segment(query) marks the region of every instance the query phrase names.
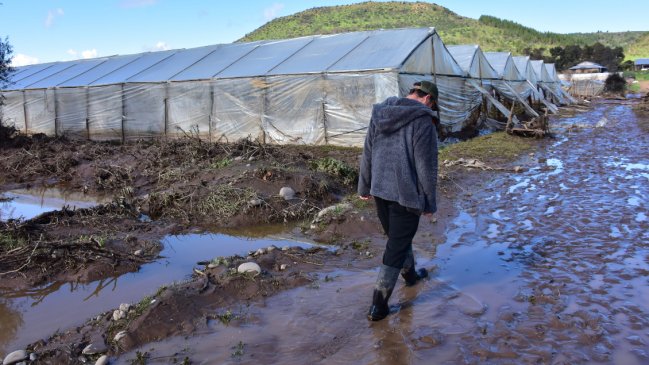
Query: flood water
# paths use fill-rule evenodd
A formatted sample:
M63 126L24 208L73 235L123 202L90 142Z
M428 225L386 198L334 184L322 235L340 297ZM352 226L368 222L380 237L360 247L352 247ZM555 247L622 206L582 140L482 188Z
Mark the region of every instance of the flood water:
M310 244L291 241L281 238L288 228L284 226L262 226L249 231L232 231L227 234L192 234L177 236L168 236L163 240L164 248L161 254L162 258L150 264L143 265L138 272L130 273L84 285L80 284L56 282L26 291L14 291L0 286L0 354L22 348L32 342L49 337L58 330L65 330L80 324L104 311L116 308L122 303L138 303L145 295L152 295L162 286L189 279L193 267L203 267L195 264L199 261L209 261L220 256L225 257L236 255L246 256L248 252L273 245L277 247L292 246L308 247Z
M43 213L62 209L65 205L71 209L78 208L89 208L110 200L105 198L88 196L82 193L66 192L56 188L42 188L40 189L22 189L9 191L4 193L0 193L0 220L5 220L22 218L26 220L33 218Z
M430 279L410 289L399 283L392 297L393 313L385 320L371 324L365 317L377 271L348 269L330 273L319 284L287 291L245 308L231 308L239 319L227 325L212 322L207 330L192 337L174 338L148 345L138 351L149 351L153 358L148 363L168 363L172 357L189 357L193 364L305 364L551 364L649 364L649 164L649 121L636 116L628 105L598 104L591 110L572 117L554 118L557 139L547 139L539 152L520 161L527 168L523 173L491 176L480 185L462 187L467 191L441 238L433 237L431 225L424 221L415 240L417 263L433 270ZM135 357L135 351L119 358L115 363L128 364Z

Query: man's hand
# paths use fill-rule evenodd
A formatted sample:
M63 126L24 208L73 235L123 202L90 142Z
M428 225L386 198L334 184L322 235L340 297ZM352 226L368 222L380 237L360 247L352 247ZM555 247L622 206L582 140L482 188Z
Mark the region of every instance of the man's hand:
M364 196L360 196L358 197L362 200L368 200L372 198L372 196L371 195L368 195Z

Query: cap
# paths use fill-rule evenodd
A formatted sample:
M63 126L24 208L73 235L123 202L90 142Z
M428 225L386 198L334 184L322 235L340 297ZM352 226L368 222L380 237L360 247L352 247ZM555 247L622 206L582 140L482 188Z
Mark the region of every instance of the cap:
M415 86L412 88L420 90L430 95L436 100L438 99L438 89L435 83L429 81L424 80L420 81L420 86Z

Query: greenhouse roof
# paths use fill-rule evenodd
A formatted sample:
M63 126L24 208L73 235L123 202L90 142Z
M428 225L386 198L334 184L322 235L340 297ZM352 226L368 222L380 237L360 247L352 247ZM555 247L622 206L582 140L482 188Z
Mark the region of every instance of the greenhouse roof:
M492 79L496 79L500 78L498 74L489 63L478 45L453 45L447 47L450 53L460 66L467 76L474 78Z
M506 80L515 81L520 81L525 80L525 78L518 69L515 64L513 60L510 52L484 52L485 56L491 65L498 74L501 77Z
M416 52L420 60L413 61L408 59L432 36L441 42L434 28L406 28L402 29L381 30L310 36L283 40L222 44L203 47L124 55L34 65L19 67L11 77L13 83L7 88L11 90L59 87L78 87L125 83L136 83L177 81L316 73L385 70L400 70L407 61L410 68L415 68L453 74L460 72L459 66L449 64L454 62L451 57L437 54L447 52L443 46L435 46L435 62L447 64L432 66L433 59L423 51Z

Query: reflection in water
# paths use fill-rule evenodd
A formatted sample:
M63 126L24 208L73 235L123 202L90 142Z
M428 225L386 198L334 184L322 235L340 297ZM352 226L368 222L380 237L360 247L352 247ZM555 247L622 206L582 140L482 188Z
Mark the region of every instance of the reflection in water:
M168 236L163 241L165 247L161 253L162 259L144 266L136 273L128 273L118 277L109 278L88 284L54 282L44 286L23 291L14 291L9 288L0 288L0 304L3 300L17 309L6 319L8 323L16 323L14 331L0 331L0 354L9 347L18 348L52 334L57 330L78 324L99 313L117 307L121 303L131 303L139 301L144 295L154 293L160 286L187 279L198 261L210 260L219 256L246 255L249 251L273 245L278 247L289 246L309 247L309 244L269 238L255 239L217 234L192 234L177 236ZM266 226L265 230L279 236L286 226L274 227Z
M16 219L21 218L28 220L48 211L61 210L65 205L71 209L78 208L88 208L109 201L109 199L98 197L91 197L83 193L71 192L66 192L56 188L44 188L27 190L23 189L10 191L0 194L0 220Z
M0 295L0 354L3 354L3 349L7 346L9 342L16 334L23 323L21 312L17 309L13 308L11 301L5 300Z

